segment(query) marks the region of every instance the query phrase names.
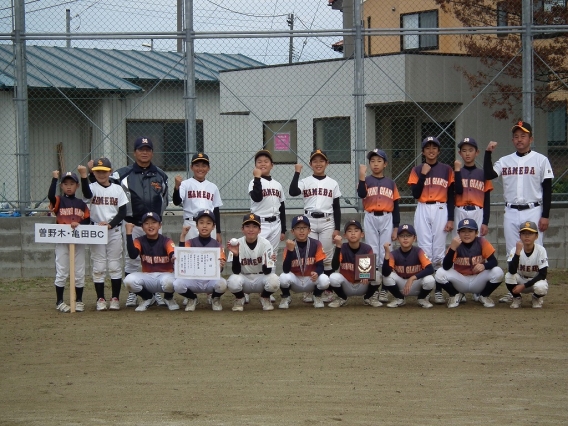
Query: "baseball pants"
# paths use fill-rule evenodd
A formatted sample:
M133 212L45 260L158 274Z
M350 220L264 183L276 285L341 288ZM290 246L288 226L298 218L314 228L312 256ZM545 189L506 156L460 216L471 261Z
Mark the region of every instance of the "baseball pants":
M237 293L241 291L248 294L253 293L260 293L264 290L270 293L276 292L280 286L278 276L273 273L266 275L262 273L258 274L232 274L227 281L227 287L231 293Z
M365 295L368 289L368 285L363 284L359 283L352 283L347 280L342 274L338 273L332 273L329 278L330 278L330 286L338 288L338 287L342 287L347 297L354 296L360 296ZM378 285L378 283L374 282L372 284Z
M457 226L461 220L466 219L473 219L477 223L479 231L481 231L481 227L483 220L483 209L475 205L475 210L466 210L462 207L456 207L454 211L454 221L455 225L452 234L452 238L457 236Z
M526 294L528 293L532 294L533 293L539 296L546 296L548 291L548 285L547 280L541 280L536 282L533 286L525 289L521 292ZM507 273L505 276L505 284L510 285L524 284L532 278L526 278L518 274L514 274Z
M91 245L90 248L92 267L92 277L94 282L97 283L104 282L108 268L108 273L111 279L122 279L122 263L123 245L121 227L117 227L112 229L108 230L108 240L106 245Z
M60 287L65 287L70 271L70 267L69 244L63 244L59 243L55 245L55 257L56 269L55 286ZM85 271L85 245L75 244L75 254L74 259L75 265L75 287L84 287Z
M277 255L278 253L278 247L280 242L281 230L281 222L278 218L275 222L268 222L261 218L261 230L260 235L266 239L270 242L273 248L273 253Z
M333 215L321 218L312 218L308 212L307 216L309 216L311 233L310 231L309 237L313 238L321 242L323 250L326 256L324 260L324 270L328 271L332 270L331 265L334 252L333 234L335 226Z
M219 294L223 294L227 289L227 281L223 278L216 280L205 280L185 279L179 278L174 281L173 286L175 292L179 294L183 294L190 290L196 294L202 293L211 294L214 292Z
M186 226L190 226L189 232L187 234L185 238L186 241L199 236L199 233L195 221L187 219L184 219L183 225ZM216 239L216 229L214 228L211 233L211 237L212 239Z
M436 281L443 284L450 282L457 291L464 294L468 293L481 294L485 288L488 281L497 284L503 280L503 270L499 267L495 267L490 270L485 270L478 274L474 275L464 275L454 270L456 269L445 270L441 268L436 271L435 278Z
M425 253L431 261L435 269L440 268L445 254L446 236L447 234L444 229L448 220L446 203L438 203L432 204L418 203L415 214L414 221L414 225L417 235L417 241L419 246Z
M298 293L303 292L312 292L316 287L320 290L325 290L329 288L330 283L330 279L327 275L323 274L319 275L317 280L315 282L311 280L311 277L307 276L303 276L299 277L292 273L282 273L280 276L280 288L289 288L293 291Z
M132 259L128 256L128 252L126 246L126 232L124 223L123 221L122 231L124 234L124 253L126 253L124 264L125 265L124 269L127 274L139 271L141 264L139 257ZM141 226L135 226L132 232L132 236L133 240L146 235ZM160 227L159 233L162 234L162 230Z
M125 288L130 292L137 293L145 289L153 294L162 292L169 293L173 293L174 289L173 282L174 284L175 277L173 273L163 272L152 272L148 273L138 272L128 274L124 279Z
M392 213L386 212L381 216L376 216L371 212L365 212L364 219L365 242L371 246L376 257L376 267L379 269L383 262L385 253L383 245L388 242L390 243L393 229Z
M410 292L407 296L418 296L421 290L430 290L434 289L435 285L435 279L431 274L423 278L415 280L412 284ZM384 277L383 275L383 286L387 286L387 287L396 285L401 292L404 288L408 279L401 277L394 272L391 272L390 276Z
M504 233L507 253L510 253L512 249L516 247L516 242L520 240L519 233L520 226L523 222L532 221L538 224L542 214L542 206L537 206L526 210L519 210L505 207L504 220ZM536 243L543 246L543 233L539 231Z

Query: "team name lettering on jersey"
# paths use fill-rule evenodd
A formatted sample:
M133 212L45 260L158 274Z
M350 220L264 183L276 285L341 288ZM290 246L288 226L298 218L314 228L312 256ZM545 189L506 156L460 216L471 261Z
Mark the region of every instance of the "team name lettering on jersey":
M113 197L109 197L93 196L91 200L91 203L95 205L106 205L117 206L118 204L118 198Z
M519 271L524 272L538 272L539 270L539 269L538 265L519 265L518 268Z
M188 190L187 194L187 198L193 198L206 199L210 201L213 201L214 196L212 193L205 191Z
M83 210L77 208L69 207L67 208L60 208L58 212L59 216L77 216L81 218L83 218L85 213Z
M167 264L171 262L171 261L169 256L153 256L143 255L143 254L140 256L142 261L148 264Z
M393 190L389 188L380 186L382 187L373 187L367 188L367 197L375 196L380 194L380 195L393 199Z
M454 260L454 264L464 266L469 266L476 265L480 263L483 263L483 256L474 256L470 258L468 257L456 257Z
M354 271L354 264L352 263L341 263L340 265L340 269L343 271Z
M414 275L422 270L422 265L418 264L419 265L412 265L408 266L400 265L395 265L394 269L397 274L401 276L404 274L411 276Z
M308 188L303 191L303 197L305 198L313 196L326 196L332 198L333 198L333 192L331 189L323 188Z
M503 167L502 170L502 174L503 176L516 175L525 175L529 174L531 175L535 175L535 167L530 167L527 166L523 167Z
M444 188L448 188L448 181L445 179L438 177L429 177L425 179L424 187L425 186L429 186L431 185L436 186L440 186Z
M248 258L240 259L241 261L240 260L241 265L252 265L254 266L262 264L262 256L259 256L259 257L252 259L254 258Z
M464 188L472 188L485 192L485 185L484 181L480 181L476 179L462 179L462 184Z
M280 198L281 196L281 191L271 188L264 188L262 189L263 197L265 197L274 196Z
M304 259L302 259L302 266L311 265L315 264L315 258L312 257L305 259L306 260L304 264ZM292 259L291 267L294 268L299 268L300 266L300 261L299 263L298 259L294 259L293 261Z

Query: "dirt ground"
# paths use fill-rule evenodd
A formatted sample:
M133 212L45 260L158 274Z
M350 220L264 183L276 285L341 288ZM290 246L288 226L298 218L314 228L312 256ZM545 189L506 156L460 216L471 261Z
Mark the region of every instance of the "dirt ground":
M417 307L412 297L404 307L395 309L363 307L362 298L352 298L346 307L318 309L303 303L296 294L290 309L263 312L256 296L242 313L231 312L232 295L224 295L222 312L212 312L203 300L194 313L154 307L141 313L125 308L117 312L96 312L93 285L87 286L84 299L88 305L85 313L63 314L55 310L52 279L13 281L0 281L0 425L197 425L382 424L387 425L568 424L568 287L565 270L555 274L543 310L532 309L527 295L522 309L512 310L503 303L490 310L471 301L453 310L440 305L428 310ZM505 287L500 287L493 296L502 294Z

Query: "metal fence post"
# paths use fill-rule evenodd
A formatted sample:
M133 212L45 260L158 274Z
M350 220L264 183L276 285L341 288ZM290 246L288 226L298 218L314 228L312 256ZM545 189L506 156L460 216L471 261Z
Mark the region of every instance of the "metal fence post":
M522 35L523 56L522 57L522 91L523 99L522 104L523 112L523 120L528 122L534 125L533 119L534 115L534 69L533 46L533 36L532 32L533 18L533 13L532 0L523 0L522 9L522 20L525 31Z
M185 0L185 73L185 91L184 102L185 106L186 148L186 161L187 175L189 178L189 172L191 157L197 150L196 135L196 104L195 69L194 46L193 8L193 0Z
M361 0L354 0L353 6L353 25L355 29L354 70L354 99L355 103L354 107L355 123L355 165L354 170L356 183L359 179L359 164L364 164L365 160L365 151L366 145L365 141L364 122L365 115L364 106L365 93L364 92L364 72L363 49L362 29L361 8ZM362 210L362 201L358 198L357 203L358 212Z

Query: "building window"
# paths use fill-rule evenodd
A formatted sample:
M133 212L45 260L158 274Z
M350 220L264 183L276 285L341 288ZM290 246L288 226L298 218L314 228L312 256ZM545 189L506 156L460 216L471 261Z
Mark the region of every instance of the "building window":
M567 122L566 105L552 111L547 114L547 120L548 146L550 147L567 146L567 131L566 133L567 126Z
M428 11L401 15L401 28L406 29L433 28L438 28L438 10ZM423 34L421 35L403 35L401 38L401 49L405 51L410 50L433 50L438 49L438 34Z
M297 123L294 119L289 121L271 121L263 122L263 147L271 152L275 163L286 164L295 164L297 161Z
M128 120L126 124L127 130L127 152L132 152L134 143L137 138L143 136L149 137L152 141L154 146L154 154L152 163L166 171L183 171L188 169L187 162L185 127L185 121L181 120L163 121L146 121ZM203 120L196 120L196 148L197 152L204 152L204 137Z
M314 119L313 124L313 133L314 149L320 149L326 152L328 158L331 163L342 163L347 164L351 163L351 132L350 117L330 117Z
M455 124L453 123L442 122L438 123L434 122L428 122L426 123L422 123L421 130L421 137L420 142L425 138L429 136L436 136L441 144L440 154L437 161L450 165L453 168L456 155L455 134Z

